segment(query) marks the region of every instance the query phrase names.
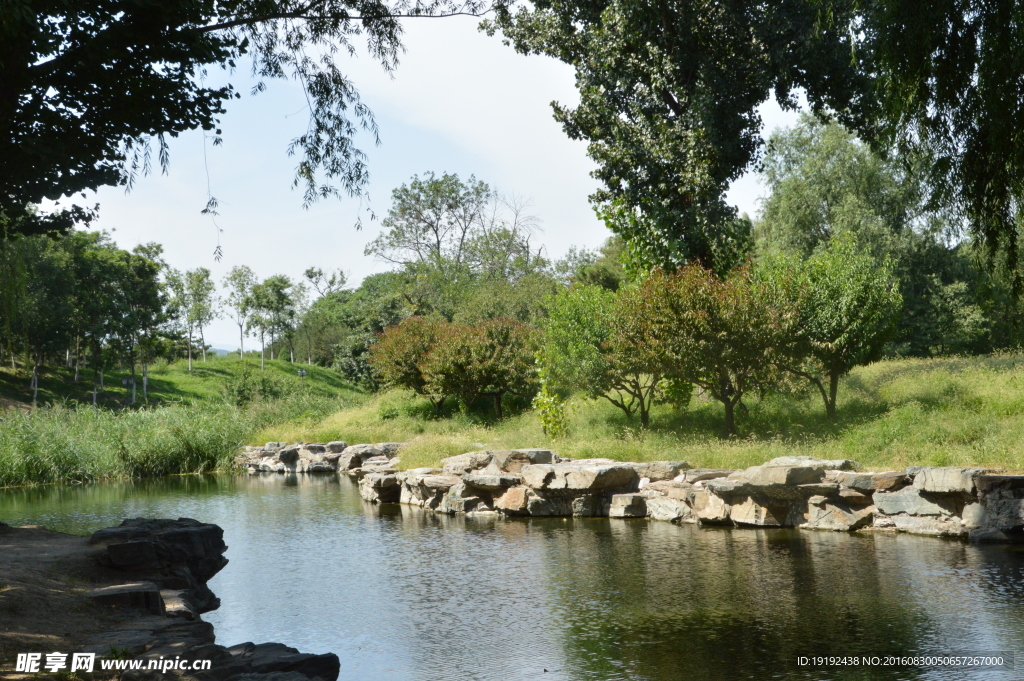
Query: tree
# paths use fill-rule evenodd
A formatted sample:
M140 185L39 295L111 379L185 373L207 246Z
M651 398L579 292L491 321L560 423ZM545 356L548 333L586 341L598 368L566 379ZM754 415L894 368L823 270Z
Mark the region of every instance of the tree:
M84 0L66 5L35 0L15 0L4 5L0 34L0 226L5 234L66 230L91 212L78 206L41 214L28 207L104 185L133 183L137 173L150 171L152 141L156 141L159 163L167 167L167 138L192 129L215 130L228 100L240 96L231 84L212 88L204 84L207 70L218 65L231 74L242 57L251 58L253 74L261 79L253 92L263 91L267 79L292 78L302 86L309 105L309 127L289 144L288 153L300 155L293 184L303 187L306 205L319 197L358 192L368 177L364 156L352 140L360 126L376 137L376 123L352 82L340 69L338 56L354 53L356 36L365 36L369 54L391 72L401 51L401 17L482 12L483 8L471 2L384 0L228 0L216 3L185 0L140 3L129 0Z
M804 88L815 111L828 104L841 111L853 106L862 80L850 65L851 35L844 28L849 11L833 16L802 0L789 0L756 6L741 2L711 3L670 2L658 4L600 0L589 1L539 0L515 11L500 6L490 31L500 30L519 52L549 55L574 67L580 102L575 108L554 104L555 116L570 137L589 141L588 153L598 166L593 174L603 186L591 196L613 231L625 238L634 256L647 266L678 267L692 260L722 273L742 259L748 226L722 198L726 189L755 159L760 142L760 119L755 109L773 93L785 108L795 107L794 88Z
M423 372L426 357L436 344L443 323L415 316L404 320L399 324L388 328L379 334L369 353L369 363L379 374L386 385L407 389L427 398L431 403L436 414L440 414L447 394L427 389L428 380Z
M637 287L626 291L617 310L615 326L620 347L632 349L638 363L666 376L697 385L724 405L726 433L735 434L735 408L749 391L767 392L777 385L779 377L775 359L782 340L792 334L797 311L771 300L771 289L753 277L748 267L739 268L723 281L697 265L690 265L672 274L657 269Z
M315 267L311 267L304 272L304 276L313 288L321 298L327 296L336 291L341 290L344 286L347 280L345 273L339 269L332 272L325 273L321 268Z
M530 395L535 387L534 344L533 332L531 328L517 321L508 319L494 319L472 327L454 323L443 324L431 349L424 359L421 371L426 380L425 390L435 395L455 395L465 408L479 397L491 397L494 401L496 418L503 419L503 397L507 394Z
M199 331L201 341L203 362L206 362L206 350L204 328L211 322L219 316L218 306L219 302L215 292L216 288L207 268L201 267L185 272L188 306L188 315L192 323Z
M1004 0L925 3L782 0L765 5L733 1L711 3L538 0L515 11L501 5L489 30L500 30L519 52L547 54L574 67L581 101L575 108L555 104L555 115L571 138L587 140L602 188L591 197L603 209L613 211L609 223L645 262L673 267L692 258L721 272L714 253L735 231L731 210L722 199L729 182L757 162L761 121L756 108L773 94L784 108L796 108L795 90L802 89L814 114L846 124L880 152L923 162L931 201L953 210L993 254L1002 247L1015 270L1024 186L1024 106L1019 83L1024 75L1024 62L1014 57L1024 49L1024 34L1017 27L1018 2Z
M549 381L555 386L583 392L590 397L606 399L630 417L639 413L641 427L649 427L650 411L661 377L660 371L639 361L634 349L617 343L615 317L616 297L614 293L598 286L575 286L549 298L548 313L539 358Z
M239 329L239 338L240 342L239 351L240 358L244 356L244 346L245 328L253 309L252 290L257 281L255 274L248 266L233 266L222 283L228 290L228 294L224 301L231 313L232 317Z
M880 359L894 329L902 304L898 281L893 274L891 262L878 263L873 257L858 250L850 234L831 241L828 248L820 250L803 263L790 259L776 259L761 266L762 285L771 286L775 300L787 300L799 312L798 320L782 346L789 349L776 355L776 360L783 369L809 380L819 390L829 419L836 417L836 402L839 379L855 367Z

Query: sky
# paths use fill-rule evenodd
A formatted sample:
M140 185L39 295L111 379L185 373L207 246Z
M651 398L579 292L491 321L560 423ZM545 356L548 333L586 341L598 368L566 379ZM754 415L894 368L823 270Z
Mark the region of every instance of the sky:
M122 249L153 241L163 244L165 261L178 270L208 267L218 284L233 265L248 265L262 278L281 273L298 279L309 266L345 271L350 286L389 266L363 254L364 246L377 235L393 189L426 171L456 173L464 179L472 174L499 190L527 200L542 229L536 240L544 244L550 258L562 257L571 246L596 248L611 234L596 218L586 197L597 188L584 142L570 140L552 116L551 101L572 105L578 101L571 67L546 57L523 55L478 31L476 18L406 22L405 52L396 71L389 76L373 59L361 55L347 62L347 72L374 113L381 133L379 147L366 135L359 141L368 158L370 178L364 198L324 199L303 210L301 189L291 189L296 159L285 154L289 141L303 131L307 120L304 95L294 83L272 80L264 93L252 97L245 67L231 78L243 98L229 102L221 123L223 143L216 147L198 130L171 140L169 171L140 178L130 192L118 187L104 187L86 202L101 204L95 228L108 231ZM755 216L763 188L750 173L733 184L727 198L742 211ZM238 346L238 328L227 318L214 321L204 336L212 346L231 349ZM761 109L766 133L796 121L796 115L768 102ZM218 217L201 214L210 194L218 199ZM212 255L218 243L224 255L218 263ZM370 209L378 216L376 222L368 220ZM354 227L362 214L362 230Z

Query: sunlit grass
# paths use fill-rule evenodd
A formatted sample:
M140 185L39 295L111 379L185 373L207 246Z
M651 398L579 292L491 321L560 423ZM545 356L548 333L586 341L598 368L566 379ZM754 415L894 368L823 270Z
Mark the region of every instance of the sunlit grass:
M432 419L427 402L400 392L384 393L312 425L287 424L268 427L249 439L252 444L278 440L370 442L391 441L409 442L401 455L403 467L435 466L443 457L479 448L552 447L565 457L601 457L619 460L685 459L695 466L741 468L785 454L854 459L868 469L897 469L908 465L987 466L1013 471L1024 471L1024 356L1006 355L993 357L889 360L858 369L841 382L838 417L833 423L826 419L816 394L770 396L761 402L748 400L749 415L738 417L739 436L724 438L723 408L716 402L695 398L687 411L677 411L665 404L654 409L651 429L645 433L606 401L575 401L570 436L550 443L534 413L525 409L497 424L488 420L486 404L469 414L455 413L451 418Z

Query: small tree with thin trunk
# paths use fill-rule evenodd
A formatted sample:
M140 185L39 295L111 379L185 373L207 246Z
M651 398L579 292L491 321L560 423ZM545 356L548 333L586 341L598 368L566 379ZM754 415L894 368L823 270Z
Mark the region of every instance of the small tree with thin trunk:
M199 332L201 341L203 362L206 362L206 350L204 329L211 322L219 316L218 304L219 302L215 292L216 288L209 269L201 267L185 273L188 306L187 315L191 323Z
M253 309L252 290L257 280L254 272L247 266L234 266L223 280L223 284L227 289L228 293L224 300L231 317L239 329L239 358L244 357L244 341L246 326Z
M659 368L644 365L630 346L617 342L615 317L616 293L599 286L573 286L548 300L548 316L539 358L547 373L548 380L555 386L585 393L590 397L606 399L625 413L628 418L639 415L641 426L647 428L650 422L650 411L661 376Z
M858 250L852 235L847 234L832 239L828 245L803 262L784 256L766 257L757 269L757 276L774 289L775 300L787 300L787 304L798 311L799 317L776 359L780 367L811 382L819 391L829 418L835 418L839 379L854 368L880 359L886 344L892 336L903 304L899 281L893 274L891 262L879 263L871 256Z

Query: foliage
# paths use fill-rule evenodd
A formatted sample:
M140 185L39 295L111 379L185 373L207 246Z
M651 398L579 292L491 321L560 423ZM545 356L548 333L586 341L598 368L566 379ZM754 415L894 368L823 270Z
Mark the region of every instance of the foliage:
M365 158L352 139L361 127L376 137L376 123L352 82L339 68L339 58L354 53L356 36L365 37L369 55L389 71L396 67L401 48L401 16L480 11L474 3L451 3L446 0L411 1L289 0L228 0L216 3L181 0L145 4L126 0L85 0L66 5L27 0L6 3L0 30L0 157L0 225L6 234L66 229L89 213L78 207L45 214L26 211L26 207L106 185L132 184L139 172L150 172L152 141L156 141L160 166L168 166L167 138L199 128L221 135L217 125L228 100L241 96L231 84L207 86L207 69L219 65L230 79L242 57L251 60L253 74L260 79L252 94L265 90L267 79L293 79L301 85L310 107L308 127L288 145L288 154L299 154L294 184L303 187L305 204L324 196L358 192L368 179ZM207 210L217 208L212 198Z
M254 372L247 362L240 371L225 382L225 394L229 403L241 407L258 400L271 400L281 398L285 391L285 387L280 380L264 371Z
M454 323L440 325L434 345L423 361L422 373L426 381L425 390L437 397L449 395L457 397L465 410L478 397L493 397L496 418L503 418L503 399L506 394L531 396L535 388L534 345L534 332L526 325L511 319L497 318L472 327Z
M437 392L435 387L428 390L428 380L424 373L424 365L427 356L435 346L442 331L442 323L415 316L404 319L399 325L389 327L381 334L370 349L369 363L381 377L386 385L410 390L429 399L436 413L440 411L447 394Z
M539 388L532 402L532 406L540 422L544 434L553 441L566 437L570 431L569 409L563 397L549 385L548 373L538 357L538 380Z
M607 399L629 417L638 413L642 427L648 427L650 409L657 392L661 371L640 360L628 340L620 338L616 331L616 297L614 293L598 286L574 286L549 299L544 341L539 360L552 385L575 391L581 391L589 397Z
M803 392L778 392L749 403L749 414L737 422L738 437L722 440L712 434L723 431L724 411L714 400L695 399L686 414L667 405L655 404L650 429L639 431L608 401L583 401L573 410L573 430L556 444L560 456L574 458L607 457L618 461L685 460L698 467L741 469L781 456L795 455L858 460L866 470L900 470L907 466L985 466L1024 473L1019 443L1024 440L1024 398L1019 387L1024 378L1024 357L1018 354L965 358L891 358L855 369L841 380L837 419L827 419L817 396ZM546 440L537 411L526 411L492 424L459 414L444 420L431 419L429 403L408 393L387 392L335 413L320 422L304 424L281 423L251 436L249 444L277 441L410 442L401 453L402 468L438 467L441 458L478 449L482 442L490 449L533 447ZM398 417L381 420L380 404L400 405Z
M257 430L287 421L298 424L322 419L340 406L337 399L298 395L287 399L259 403L245 410L220 402L136 410L110 411L83 406L72 408L60 406L39 409L29 413L9 412L0 423L0 486L86 482L107 478L136 478L175 474L201 473L229 467L240 446Z
M894 324L902 305L899 285L888 262L878 263L874 258L858 250L851 235L847 234L832 241L805 261L790 259L770 259L760 266L755 275L777 301L787 301L798 313L798 320L789 330L789 337L780 339L785 350L775 358L784 369L809 380L820 391L829 419L836 416L836 395L840 378L854 368L880 359L894 329Z
M609 226L628 241L632 253L644 264L676 268L692 260L723 273L743 258L746 224L722 198L727 187L754 161L760 141L760 119L755 110L773 91L783 107L792 108L794 88L804 88L815 110L828 103L841 110L852 101L851 89L862 81L850 74L850 34L841 28L842 13L833 26L816 7L800 0L789 0L754 9L747 3L698 4L682 2L657 5L606 0L579 2L539 0L514 12L500 7L490 30L500 30L520 52L546 54L574 67L581 102L575 108L554 104L555 116L570 137L589 141L588 154L599 165L594 175L603 185L591 198L601 209Z
M738 269L723 281L699 266L688 266L673 275L657 269L637 287L624 293L616 318L617 341L624 348L632 348L638 362L669 377L694 384L725 406L725 428L728 434L735 433L734 409L749 392L768 394L780 381L775 361L783 340L793 333L796 315L794 310L773 300L771 288L752 275L748 267Z

